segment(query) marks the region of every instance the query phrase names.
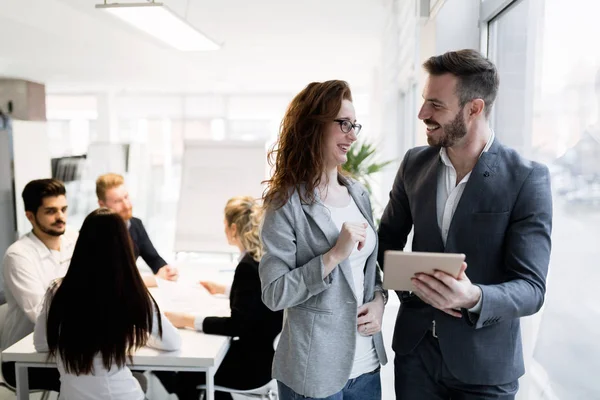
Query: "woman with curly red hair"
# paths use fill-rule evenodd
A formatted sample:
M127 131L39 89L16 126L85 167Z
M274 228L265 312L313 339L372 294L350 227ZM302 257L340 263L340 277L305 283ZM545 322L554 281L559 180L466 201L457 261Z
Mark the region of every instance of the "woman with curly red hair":
M261 235L264 253L259 269L262 286L262 301L272 310L285 310L283 332L274 358L273 376L278 382L280 400L287 400L299 397L318 399L350 399L373 400L381 398L380 365L387 362L381 331L382 316L387 295L381 285L381 272L377 264L377 237L368 193L363 186L343 173L341 167L347 160L347 154L362 128L357 122L350 89L345 81L312 82L293 99L282 122L279 138L269 155L274 171L264 196L265 215Z

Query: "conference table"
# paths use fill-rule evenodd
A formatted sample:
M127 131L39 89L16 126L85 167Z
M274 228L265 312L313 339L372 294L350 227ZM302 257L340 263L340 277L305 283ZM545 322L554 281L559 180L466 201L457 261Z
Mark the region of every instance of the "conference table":
M135 352L133 356L133 364L128 366L136 370L206 372L206 400L214 400L214 376L229 348L231 338L217 335L209 335L189 329L180 329L182 341L182 346L179 350L170 352L144 347ZM179 282L158 281L158 287L150 290L162 311L180 311L221 316L229 315L229 300L222 296L212 296L203 288L196 281L197 272L189 275L182 273ZM2 361L15 362L16 374L16 392L18 400L25 400L29 398L29 389L27 369L35 367L56 367L55 361L47 359L48 354L35 352L32 333L2 352ZM208 269L202 274L210 279L215 277L219 280L223 281L228 279L218 279L219 275L224 276L217 271ZM180 267L180 271L186 271ZM189 278L194 275L194 279Z

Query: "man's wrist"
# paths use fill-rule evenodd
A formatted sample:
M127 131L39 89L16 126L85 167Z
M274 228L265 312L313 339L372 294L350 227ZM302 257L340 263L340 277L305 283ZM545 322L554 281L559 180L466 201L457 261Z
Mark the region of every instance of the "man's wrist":
M469 310L473 308L479 303L482 296L482 291L480 287L476 285L472 285L470 291L471 292L470 299L469 303L463 307L468 310Z

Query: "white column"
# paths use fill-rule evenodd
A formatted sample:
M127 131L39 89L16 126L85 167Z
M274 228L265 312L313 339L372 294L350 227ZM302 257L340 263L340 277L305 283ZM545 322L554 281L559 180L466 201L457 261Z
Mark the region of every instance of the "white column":
M97 95L97 141L102 142L118 142L119 138L118 125L118 119L115 107L115 96L114 92L105 92Z

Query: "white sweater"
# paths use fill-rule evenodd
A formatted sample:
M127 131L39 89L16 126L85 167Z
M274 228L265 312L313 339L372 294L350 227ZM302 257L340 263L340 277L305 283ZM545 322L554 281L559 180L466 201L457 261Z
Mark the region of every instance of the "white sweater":
M115 363L108 371L103 365L101 356L97 355L93 361L93 374L87 375L77 375L66 372L62 360L58 356L56 360L60 376L61 383L60 400L143 400L145 396L138 382L133 376L127 365L119 369ZM162 324L162 338L158 338L158 324L153 322L151 335L147 345L154 348L167 351L175 351L181 347L181 338L177 330L161 312L160 317ZM45 302L34 327L34 345L37 352L48 352L46 321L48 304ZM155 308L155 322L158 316Z

